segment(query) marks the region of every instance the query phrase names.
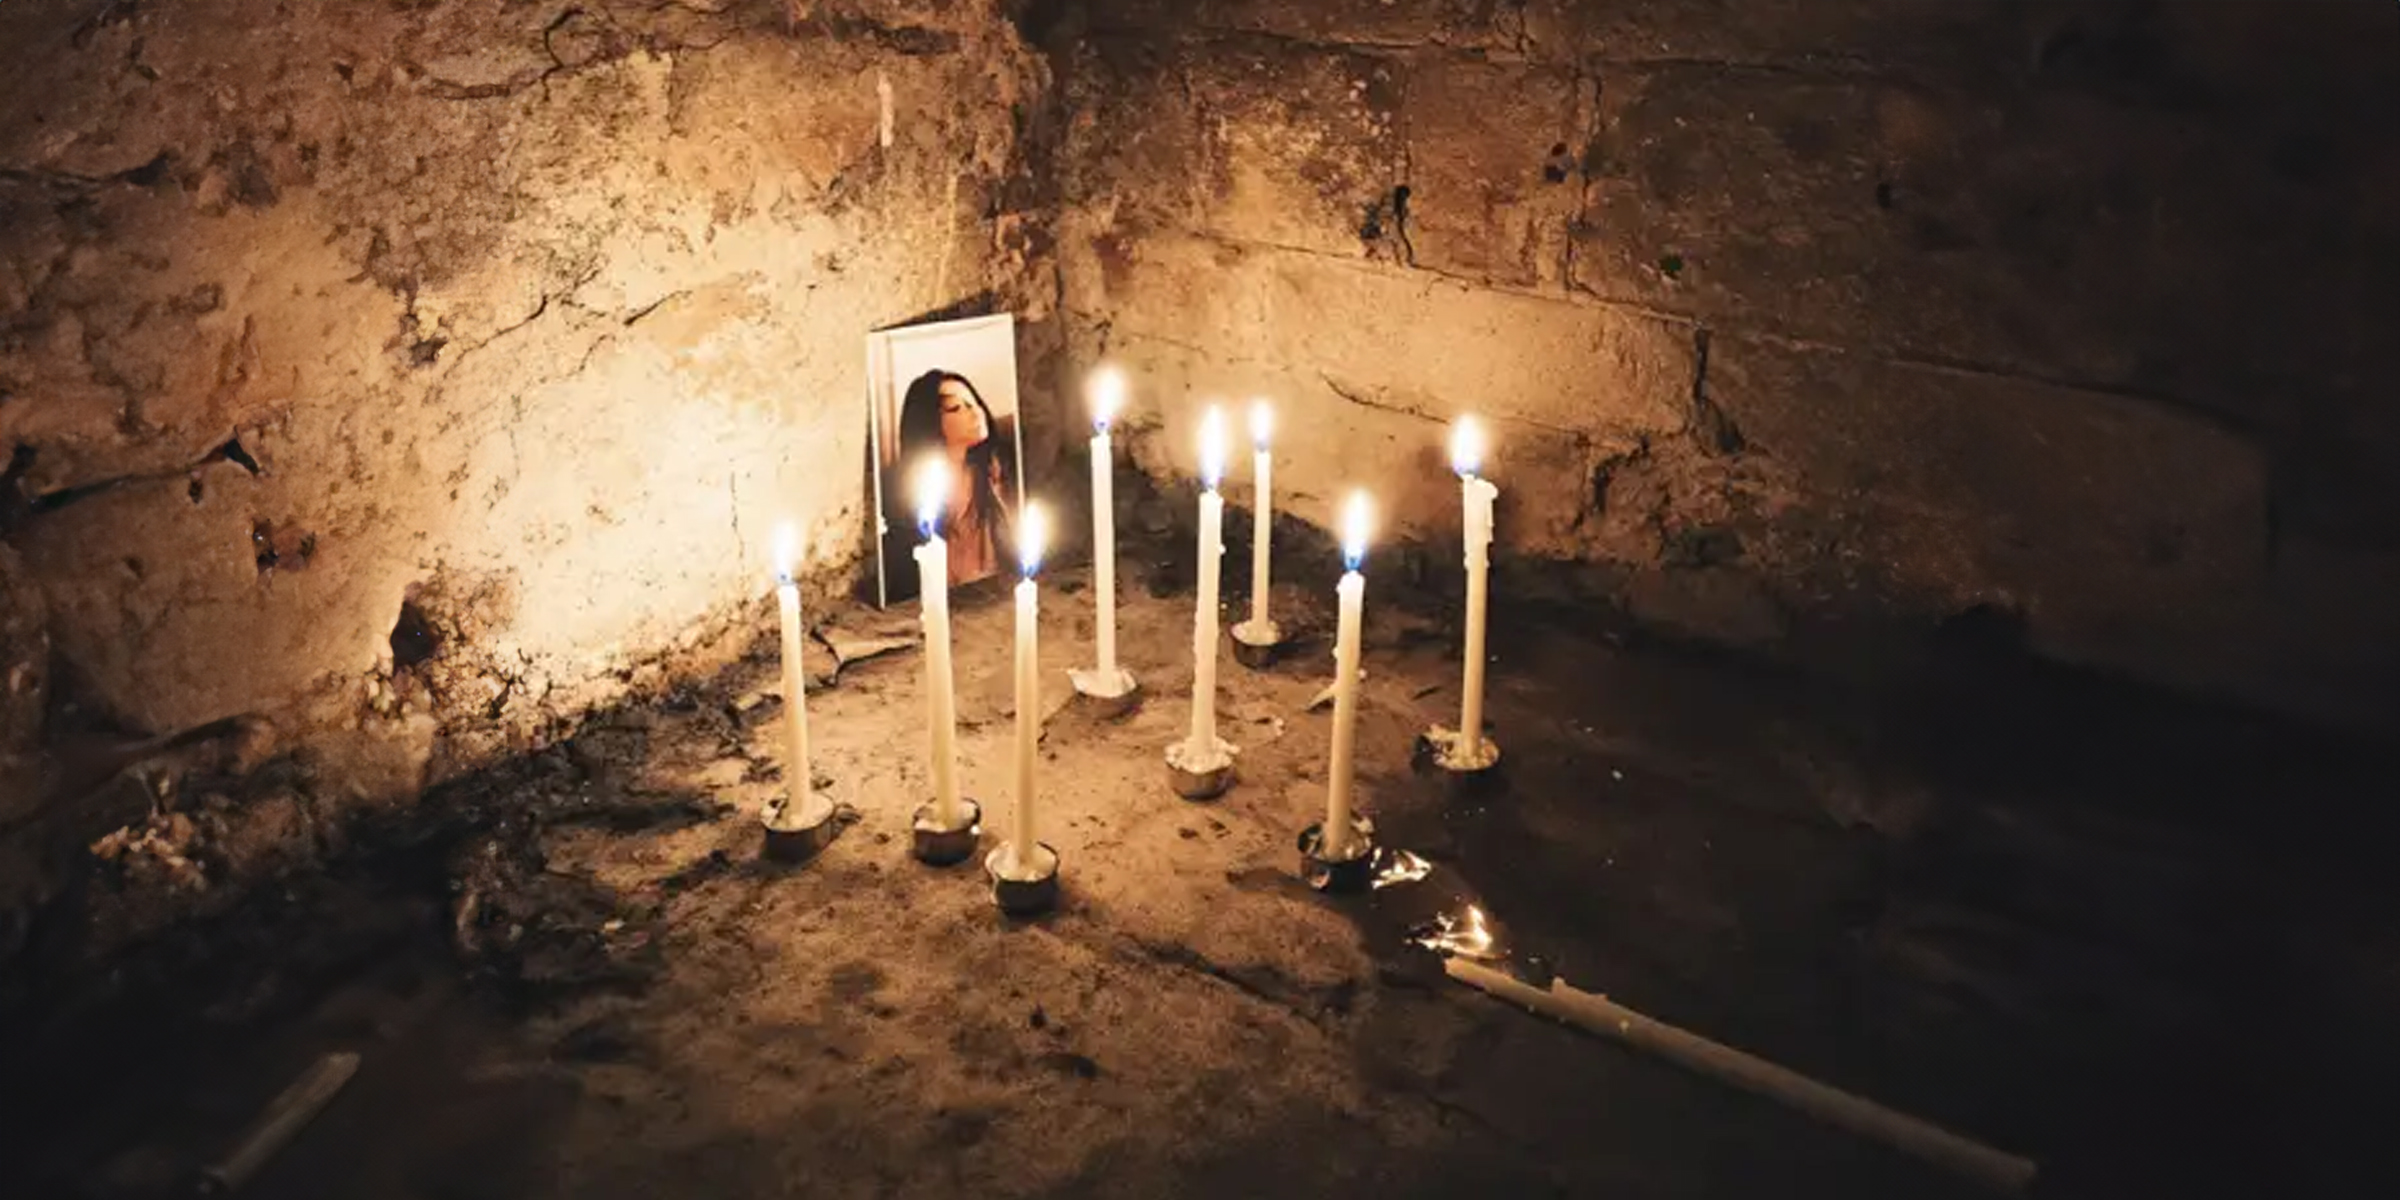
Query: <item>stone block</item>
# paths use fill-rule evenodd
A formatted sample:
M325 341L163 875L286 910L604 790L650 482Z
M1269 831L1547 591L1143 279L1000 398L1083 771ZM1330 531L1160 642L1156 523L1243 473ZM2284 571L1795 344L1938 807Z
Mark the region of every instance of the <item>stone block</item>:
M277 481L244 479L195 505L179 479L122 487L44 516L18 534L27 566L43 584L53 617L52 639L97 701L118 717L146 730L172 730L259 707L278 706L304 694L321 676L370 664L391 630L399 593L411 569L402 540L361 531L359 542L324 528L312 563L272 572L259 567L254 513L292 513L293 494Z
M1065 118L1061 189L1080 212L1126 228L1156 227L1194 228L1200 216L1201 125L1187 102L1189 76L1180 46L1150 39L1094 37L1077 45L1061 81Z
M1276 511L1328 530L1336 527L1343 498L1353 489L1365 490L1374 504L1377 544L1456 544L1460 525L1459 488L1446 460L1447 425L1424 415L1357 403L1305 368L1231 359L1176 342L1083 325L1075 342L1083 362L1105 358L1124 368L1134 380L1136 409L1122 426L1125 450L1135 465L1153 478L1190 480L1197 474L1197 430L1203 409L1221 403L1238 426L1243 397L1269 395L1277 402ZM1579 504L1590 469L1591 438L1499 423L1488 474L1504 488L1497 515L1497 541L1513 550L1552 557L1571 554L1583 515ZM1227 495L1236 504L1249 504L1246 458L1238 454L1228 470Z
M1197 412L1211 398L1235 404L1262 393L1280 404L1279 486L1293 490L1297 515L1330 524L1341 485L1370 486L1384 500L1395 530L1436 537L1456 528L1456 486L1446 462L1447 422L1470 411L1493 423L1493 476L1506 490L1500 517L1502 543L1531 553L1570 554L1587 514L1595 463L1643 439L1682 428L1690 389L1691 351L1685 334L1672 326L1603 308L1491 291L1428 275L1305 254L1162 237L1126 242L1068 237L1065 264L1078 361L1118 360L1134 377L1132 424L1156 423L1160 440L1143 465L1157 473L1188 477L1194 469Z
M1389 235L1392 191L1406 178L1404 142L1400 127L1400 70L1394 62L1375 56L1289 45L1187 47L1186 70L1200 137L1198 227L1222 237L1354 256Z
M1483 47L1508 44L1521 26L1507 6L1484 0L1314 0L1306 4L1283 0L1120 0L1098 7L1092 19L1099 28L1179 31L1187 33L1249 33L1326 44L1391 47L1442 46Z
M1749 451L1788 469L1802 509L1829 534L1816 552L1886 588L1894 586L1951 610L1986 601L2022 607L2037 645L2075 659L2149 666L2163 645L2191 654L2240 619L2261 585L2267 568L2266 463L2260 448L2206 421L2143 401L2013 379L1897 366L1865 355L1789 348L1755 340L1719 336L1709 357L1708 394L1738 425ZM1810 568L1786 562L1795 577Z
M1521 27L1525 52L1545 61L1626 63L1676 61L1836 68L1867 63L1889 71L1985 72L2022 61L2032 46L2024 5L1995 0L1743 0L1611 0L1525 0Z
M1311 254L1163 236L1129 242L1069 236L1064 257L1068 308L1115 331L1205 348L1220 361L1301 371L1364 407L1388 408L1441 422L1465 411L1539 430L1625 437L1678 430L1687 420L1693 365L1689 333L1669 323L1601 306L1494 291L1429 274Z
M2294 267L2342 262L2358 247L2400 248L2400 220L2391 204L2366 200L2370 181L2400 179L2400 157L2352 146L2347 117L2296 130L2269 105L2183 110L2060 88L1983 91L1946 81L1940 90L1882 79L1671 65L1608 74L1573 259L1575 287L1594 294L1828 343L2174 396L2266 428L2295 429L2328 403L2325 363L2356 364L2376 339L2364 322L2400 304L2400 287L2386 273ZM2324 177L2299 153L2322 135ZM2265 170L2227 171L2230 160L2269 164Z
M1570 69L1428 56L1411 64L1406 86L1409 210L1406 228L1413 264L1451 274L1521 286L1562 282L1567 225L1580 205L1582 140L1577 77Z

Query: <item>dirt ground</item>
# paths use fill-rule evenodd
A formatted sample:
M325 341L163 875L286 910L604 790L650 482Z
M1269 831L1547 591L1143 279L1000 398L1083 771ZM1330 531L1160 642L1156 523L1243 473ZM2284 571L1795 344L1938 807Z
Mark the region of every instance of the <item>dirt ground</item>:
M1583 617L1498 603L1490 709L1509 767L1502 791L1461 794L1411 763L1417 732L1456 713L1454 631L1373 591L1359 755L1364 802L1386 841L1436 863L1431 877L1352 898L1321 897L1296 879L1295 835L1322 811L1328 713L1305 708L1330 675L1324 590L1304 581L1279 596L1296 652L1263 674L1223 661L1220 713L1241 753L1237 787L1214 803L1175 798L1161 756L1188 719L1190 598L1134 569L1122 603L1126 658L1148 693L1136 715L1111 723L1071 705L1065 671L1089 657L1090 596L1070 571L1044 593L1042 834L1064 853L1066 898L1053 916L1015 923L995 912L979 865L933 870L909 858L906 819L926 793L921 656L909 645L847 663L809 698L821 776L857 818L817 860L791 867L760 860L757 806L778 791L778 701L771 657L594 720L571 744L429 795L426 820L217 924L179 957L130 962L122 999L62 1012L12 1042L7 1195L166 1195L317 1053L360 1052L353 1084L247 1191L252 1197L975 1196L1953 1196L1973 1191L1895 1154L1447 983L1406 933L1472 900L1492 914L1515 961L2042 1161L2050 1195L2375 1195L2392 1175L2371 1120L2340 1097L2400 1059L2383 1014L2400 991L2389 888L2375 881L2376 765L2341 747L2028 666L1930 657L1888 688L1835 690L1747 665L1614 638ZM1008 811L1008 606L991 594L958 603L963 778L995 827ZM839 649L913 631L913 614L840 611L819 633Z

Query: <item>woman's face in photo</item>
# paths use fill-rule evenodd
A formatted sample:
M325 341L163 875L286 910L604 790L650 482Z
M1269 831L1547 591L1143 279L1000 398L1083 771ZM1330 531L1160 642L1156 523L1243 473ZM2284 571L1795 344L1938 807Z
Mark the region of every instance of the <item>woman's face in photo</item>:
M991 431L981 405L975 399L965 384L955 380L944 380L940 386L941 425L944 442L953 447L971 447L988 440Z

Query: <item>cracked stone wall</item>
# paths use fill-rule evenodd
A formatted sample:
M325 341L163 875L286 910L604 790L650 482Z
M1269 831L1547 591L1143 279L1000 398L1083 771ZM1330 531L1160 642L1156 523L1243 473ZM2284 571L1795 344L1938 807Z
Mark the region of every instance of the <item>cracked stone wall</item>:
M641 682L657 658L723 627L767 593L774 528L795 522L820 593L846 583L864 547L864 331L930 313L1017 311L1035 463L1052 450L1043 381L1058 341L1038 153L1049 73L996 0L610 0L552 4L499 0L307 6L261 0L15 0L0 7L0 435L14 452L5 493L9 748L28 742L19 698L49 688L77 717L155 733L247 710L266 714L368 793L408 794L426 775L475 764Z
M1347 484L1376 490L1402 538L1437 545L1457 528L1439 424L1468 409L1495 419L1503 550L1572 582L1651 626L1822 659L1983 606L2017 616L2036 651L2184 688L2335 720L2394 723L2400 659L2400 413L2391 401L2400 238L2400 155L2379 114L2394 110L2400 12L2384 3L1621 0L1129 0L1081 6L1047 34L1069 113L1061 253L1072 364L1117 359L1141 381L1139 461L1162 478L1190 475L1192 411L1204 397L1277 396L1287 413L1278 478L1298 515L1323 524Z

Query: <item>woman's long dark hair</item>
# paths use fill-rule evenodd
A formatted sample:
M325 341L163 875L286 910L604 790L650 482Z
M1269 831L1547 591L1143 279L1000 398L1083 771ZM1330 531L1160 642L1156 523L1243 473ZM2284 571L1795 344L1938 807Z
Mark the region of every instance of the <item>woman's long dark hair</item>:
M998 558L1005 558L1009 543L1009 511L1002 501L1001 487L1013 487L1014 462L1002 449L999 424L974 384L962 375L937 369L928 371L911 382L905 392L898 424L899 472L903 479L924 455L948 453L942 429L941 386L946 382L958 382L981 410L987 437L966 452L963 468L969 493L968 512Z

